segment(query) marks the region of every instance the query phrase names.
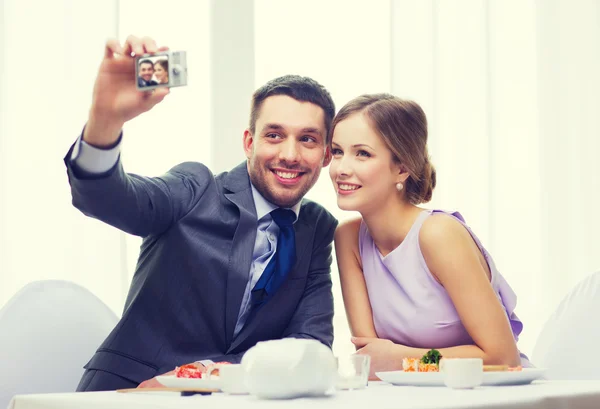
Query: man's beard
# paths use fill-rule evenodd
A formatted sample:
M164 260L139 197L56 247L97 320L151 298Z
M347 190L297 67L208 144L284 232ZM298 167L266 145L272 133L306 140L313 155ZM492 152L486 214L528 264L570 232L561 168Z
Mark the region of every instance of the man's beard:
M266 200L279 207L289 208L299 203L313 185L310 180L305 180L301 182L293 189L288 190L284 188L278 189L285 192L289 192L289 194L281 195L276 195L276 189L273 188L273 184L268 183L267 179L271 176L268 173L274 174L267 165L260 167L259 171L253 171L250 168L250 179L253 185ZM296 171L302 173L301 179L313 177L312 172L301 169L295 169L281 165L281 168L285 168L292 172Z

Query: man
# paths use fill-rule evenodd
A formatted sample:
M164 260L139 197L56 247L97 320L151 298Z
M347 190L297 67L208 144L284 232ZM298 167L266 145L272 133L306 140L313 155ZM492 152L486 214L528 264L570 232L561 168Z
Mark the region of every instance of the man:
M79 392L159 385L153 377L173 370L175 366L203 360L239 362L245 352L259 341L289 337L315 339L331 347L333 339L333 302L330 273L332 242L337 222L324 208L302 197L316 183L321 169L331 161L328 145L329 130L335 110L329 93L312 79L295 76L281 77L266 84L253 94L249 128L243 133L243 147L248 160L228 172L214 176L203 164L190 162L177 165L162 177L148 178L125 173L119 160L121 130L125 122L150 109L168 94L168 88L155 89L152 93L138 92L134 82L134 60L130 55L164 51L152 39L129 37L123 47L109 40L96 82L89 118L83 133L65 158L75 206L85 214L144 238L138 262L121 320L85 367L86 371L78 387Z
M152 80L154 73L154 65L151 60L146 59L139 62L139 68L138 87L144 87L158 85L158 82Z

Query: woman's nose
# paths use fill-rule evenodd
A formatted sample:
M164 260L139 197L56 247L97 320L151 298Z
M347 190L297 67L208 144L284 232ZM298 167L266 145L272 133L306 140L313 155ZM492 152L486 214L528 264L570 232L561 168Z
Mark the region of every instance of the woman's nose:
M342 155L339 159L335 160L336 170L337 176L347 176L351 174L351 169L347 159L343 156Z

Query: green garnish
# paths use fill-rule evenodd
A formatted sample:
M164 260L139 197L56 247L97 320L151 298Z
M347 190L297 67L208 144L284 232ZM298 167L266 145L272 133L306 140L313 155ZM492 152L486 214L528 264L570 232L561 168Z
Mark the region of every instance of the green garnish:
M439 365L439 363L442 357L441 353L437 350L436 349L432 349L426 353L421 359L420 362L426 364L434 364Z

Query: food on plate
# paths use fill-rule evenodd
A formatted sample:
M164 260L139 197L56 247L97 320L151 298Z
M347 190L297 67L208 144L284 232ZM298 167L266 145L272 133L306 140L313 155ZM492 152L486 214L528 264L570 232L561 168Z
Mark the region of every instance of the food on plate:
M195 364L188 364L176 367L175 372L175 376L181 378L191 378L206 379L210 378L214 379L218 378L219 374L219 370L221 366L232 364L228 362L216 362L218 363L211 364L205 367L206 368L199 367Z
M220 367L224 365L229 365L232 363L223 361L222 362L218 362L210 365L206 368L206 372L210 378L218 378L220 373Z
M202 378L202 370L197 367L196 365L192 364L185 364L187 365L177 366L175 370L175 376L179 378Z
M420 358L404 358L402 364L404 372L439 372L439 364L442 357L441 353L437 350L431 349L419 359Z
M418 372L419 370L419 359L417 358L403 358L402 367L403 365L403 371L406 372Z
M522 371L522 369L523 369L521 365L514 367L509 367L508 370L510 372L515 372Z
M508 365L483 365L483 371L486 372L501 372L508 371L509 368Z
M483 371L486 372L504 372L508 371L511 372L515 372L522 371L522 366L512 367L507 366L509 365L484 365L483 367Z
M404 372L440 372L440 363L443 357L439 351L435 349L431 349L420 358L404 358L402 362L402 368ZM522 366L511 367L507 365L483 365L483 372L515 372L522 371Z

